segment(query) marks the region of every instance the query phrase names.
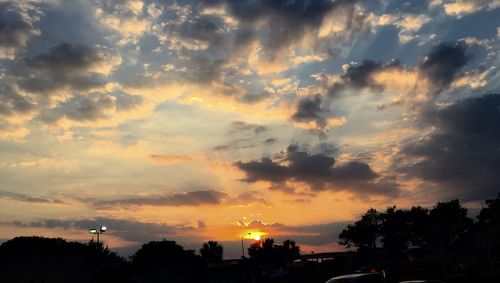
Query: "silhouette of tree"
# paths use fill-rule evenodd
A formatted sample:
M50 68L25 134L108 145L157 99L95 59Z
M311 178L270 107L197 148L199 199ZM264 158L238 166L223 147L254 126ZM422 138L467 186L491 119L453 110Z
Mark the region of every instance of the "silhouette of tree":
M409 226L409 214L407 210L398 209L395 206L387 208L386 212L380 215L381 222L380 227L380 233L382 240L384 251L392 257L402 257L406 252L410 244L410 238L411 236Z
M437 261L441 263L444 275L448 276L449 265L456 264L457 255L463 251L467 242L463 240L469 235L467 233L473 228L473 220L467 217L467 209L461 205L458 199L446 202L438 202L429 213L429 221L428 232L426 241L429 248L437 253L438 258Z
M192 282L196 281L196 276L200 276L201 265L200 258L194 252L194 250L186 250L174 241L163 240L161 241L152 241L143 245L135 254L131 256L132 264L136 273L138 282Z
M456 244L460 237L464 235L471 227L473 223L472 219L467 217L467 208L463 207L458 200L454 200L447 202L438 202L430 212L429 215L429 226L428 230L429 232L427 242L433 247L438 250L442 250L450 248Z
M497 198L493 199L489 199L485 201L486 207L482 208L478 216L478 223L480 231L485 235L486 239L484 239L483 243L488 245L488 253L496 257L500 257L500 194L498 194Z
M200 248L200 252L202 259L206 262L218 262L222 261L223 255L223 247L220 245L215 241L209 241L205 243L204 243L201 249Z
M277 265L282 265L288 262L291 262L295 259L300 255L300 247L296 245L294 241L289 240L285 240L282 245L276 245L274 239L270 238L266 238L266 239L254 242L248 249L249 258L255 262L269 263L273 263Z
M107 248L103 247L102 243L91 242L87 244L76 242L68 242L60 238L28 237L17 237L3 243L0 247L0 282L113 282L117 282L124 279L128 276L127 271L127 264L125 260Z
M405 255L410 248L418 247L422 247L426 245L426 238L429 221L429 214L428 210L421 207L415 206L408 210L398 209L394 206L388 208L384 213L380 214L381 223L380 226L380 233L382 240L384 250L390 257L400 257Z
M340 244L344 245L348 248L353 246L360 250L366 250L373 249L377 247L377 243L380 237L380 231L381 215L375 209L371 208L366 213L362 215L360 220L355 222L354 224L350 224L339 234Z
M408 220L407 226L409 233L410 246L415 247L424 247L426 244L426 237L429 226L429 210L425 208L418 206L413 206L407 213L407 222Z

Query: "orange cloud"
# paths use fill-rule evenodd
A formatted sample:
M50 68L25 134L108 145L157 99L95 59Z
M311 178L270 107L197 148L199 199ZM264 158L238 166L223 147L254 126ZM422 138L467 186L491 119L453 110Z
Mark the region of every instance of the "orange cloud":
M201 158L197 156L187 155L171 155L153 154L149 156L157 163L160 164L183 163L190 162L196 162L201 160Z

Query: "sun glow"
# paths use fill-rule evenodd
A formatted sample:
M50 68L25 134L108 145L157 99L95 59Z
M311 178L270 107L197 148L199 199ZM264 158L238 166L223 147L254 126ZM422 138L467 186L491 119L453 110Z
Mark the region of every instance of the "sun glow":
M243 238L246 239L251 239L257 241L261 240L261 239L263 236L268 234L269 233L258 231L251 231L253 232L248 232L244 234Z

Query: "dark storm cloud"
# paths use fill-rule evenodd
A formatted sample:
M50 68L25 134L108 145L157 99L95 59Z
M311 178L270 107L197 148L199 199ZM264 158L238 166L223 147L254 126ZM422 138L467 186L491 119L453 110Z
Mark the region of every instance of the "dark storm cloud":
M469 59L466 53L467 49L467 46L465 42L460 41L454 44L450 43L442 43L433 48L424 58L418 67L421 72L426 75L429 80L440 90L441 90L449 86L458 73L467 63Z
M391 196L396 196L399 192L396 182L390 182L373 171L370 166L364 163L356 161L351 161L343 164L335 165L335 159L326 155L320 153L316 154L310 154L304 151L299 150L296 146L292 145L288 147L285 158L287 164L267 158L263 158L259 161L241 162L234 163L236 167L243 171L246 175L245 181L249 182L266 181L277 184L283 184L288 181L295 181L307 184L312 191L330 190L346 190L358 194L377 194Z
M36 11L21 11L24 10L14 3L4 2L0 4L0 58L13 57L25 48L29 39L41 33L33 25L32 14Z
M82 122L91 121L95 121L106 118L108 117L106 111L114 109L115 105L113 97L109 94L96 92L86 95L76 95L66 102L59 104L56 108L45 111L40 114L39 119L46 123L54 123L64 117L70 120Z
M429 111L425 116L424 123L437 129L432 134L422 139L407 143L403 148L399 156L394 162L394 166L398 171L406 174L411 177L416 177L433 183L442 189L442 193L450 197L458 197L473 200L478 200L495 196L500 188L500 180L497 175L500 170L500 94L490 94L485 96L461 100L451 105ZM412 163L407 161L415 158L418 160Z
M195 191L182 193L178 193L162 196L136 197L112 200L105 200L92 202L92 206L103 208L107 207L128 206L143 206L147 205L154 206L189 206L212 205L216 205L221 203L229 197L226 193L217 191L208 190L206 191Z
M17 70L16 74L19 78L19 85L27 91L41 93L50 96L52 91L66 87L70 87L77 90L85 90L103 86L106 81L102 68L110 68L106 65L112 64L112 60L116 58L111 52L103 47L90 46L66 43L63 43L51 48L48 53L41 54L33 57L23 59L21 70Z
M56 199L30 195L17 193L2 191L0 191L0 199L6 199L15 201L32 203L45 204L52 204L50 203L60 204L64 203L62 200Z
M134 221L135 220L118 219L102 217L98 217L93 219L80 219L70 220L48 219L26 223L15 221L7 224L20 227L28 227L56 229L70 229L86 231L92 228L98 228L104 225L108 227L107 234L117 236L125 240L133 242L147 242L153 240L158 240L170 236L174 236L178 233L195 230L195 228L188 226L177 226L162 224Z

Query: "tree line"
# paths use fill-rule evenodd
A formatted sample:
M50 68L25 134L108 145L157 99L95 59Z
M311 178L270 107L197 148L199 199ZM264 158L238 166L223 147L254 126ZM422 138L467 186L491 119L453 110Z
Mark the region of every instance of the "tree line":
M495 199L487 200L475 219L469 217L467 209L457 200L439 202L431 209L415 206L408 209L402 209L392 206L381 212L371 208L356 221L345 228L339 235L340 243L350 250L345 257L335 258L321 262L309 261L300 261L300 247L291 239L278 244L271 238L256 241L248 249L248 257L235 261L223 261L224 248L217 241L208 241L201 246L198 253L194 250L186 249L173 240L153 241L143 244L128 260L93 240L87 243L71 242L59 238L29 237L17 237L0 244L0 282L158 282L324 282L332 276L363 270L385 270L391 283L418 275L444 279L448 282L496 282L500 277L500 195Z
M242 258L245 272L240 271L241 267L233 268L218 267L223 260L223 247L216 241L204 242L197 255L193 249L186 249L173 240L152 241L144 244L131 256L127 259L110 250L101 243L91 241L87 243L75 242L69 242L60 238L32 237L17 237L3 243L0 247L0 282L70 282L74 283L81 282L227 282L246 282L250 270L254 272L268 269L272 270L284 266L298 257L301 249L291 240L284 241L282 245L276 244L272 238L254 242L248 249L249 258Z
M481 277L486 282L493 277L498 279L500 266L500 193L497 198L487 200L475 219L468 217L468 210L457 199L446 202L438 202L431 210L418 206L414 206L409 209L399 209L395 206L389 207L384 211L380 212L372 208L368 210L354 223L349 225L339 234L340 244L359 252L358 261L368 265L388 269L394 271L401 270L406 266L414 266L421 265L426 272L431 271L448 280L454 276L469 277Z

